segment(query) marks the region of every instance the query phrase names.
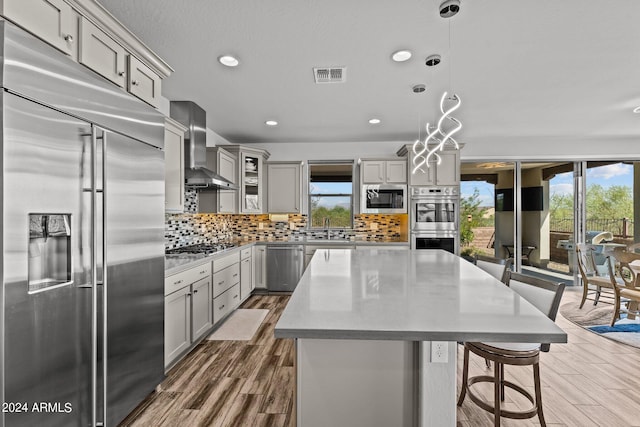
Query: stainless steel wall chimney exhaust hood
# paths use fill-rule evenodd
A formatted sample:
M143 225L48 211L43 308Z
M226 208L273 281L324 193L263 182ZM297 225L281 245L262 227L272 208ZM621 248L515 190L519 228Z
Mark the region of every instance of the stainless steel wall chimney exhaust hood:
M193 102L189 101L170 101L170 116L188 128L185 137L185 185L190 188L201 189L225 189L234 190L238 188L236 185L214 172L206 168L206 113L203 109Z

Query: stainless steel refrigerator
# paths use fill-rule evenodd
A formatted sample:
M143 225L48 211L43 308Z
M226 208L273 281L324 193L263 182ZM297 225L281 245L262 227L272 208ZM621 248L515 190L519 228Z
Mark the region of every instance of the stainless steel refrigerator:
M2 54L0 107L2 112L1 134L2 242L0 309L0 374L3 409L1 426L115 426L163 380L164 184L163 115L42 42L7 22L0 22Z

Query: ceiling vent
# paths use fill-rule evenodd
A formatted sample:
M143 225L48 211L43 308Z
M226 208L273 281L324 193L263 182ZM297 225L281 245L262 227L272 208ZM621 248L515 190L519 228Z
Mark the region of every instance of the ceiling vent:
M314 78L316 84L325 83L342 83L346 81L346 67L324 67L322 68L313 68L314 72Z

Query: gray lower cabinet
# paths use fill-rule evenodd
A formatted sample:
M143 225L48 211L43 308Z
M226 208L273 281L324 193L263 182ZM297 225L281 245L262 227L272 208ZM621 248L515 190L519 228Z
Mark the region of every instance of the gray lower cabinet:
M240 285L238 283L233 286L214 298L213 314L216 323L223 319L240 305Z
M187 286L165 297L165 367L169 365L191 345L191 291L190 286Z
M212 291L211 272L211 263L206 263L165 278L165 367L169 366L207 332L213 325Z
M211 278L205 278L191 285L192 293L192 313L191 317L192 341L196 340L202 336L213 326L212 293Z
M240 293L242 301L246 300L251 294L253 290L254 286L252 270L253 270L253 265L252 248L248 248L241 251L240 274Z
M235 309L241 303L240 292L240 252L238 251L213 260L213 320L216 324L223 319Z
M266 246L256 245L254 248L253 256L254 264L253 274L254 286L257 289L266 289Z

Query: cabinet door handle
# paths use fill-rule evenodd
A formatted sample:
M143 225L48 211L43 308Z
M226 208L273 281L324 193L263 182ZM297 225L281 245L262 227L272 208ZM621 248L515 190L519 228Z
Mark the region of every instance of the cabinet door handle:
M195 295L198 291L199 290L194 290L193 292Z
M184 280L179 280L175 282L174 281L174 285L177 285L182 283L183 281Z
M235 294L237 295L234 295L233 299L234 297L234 299L238 298L238 294Z
M138 86L140 84L139 81L135 80L134 80L130 83L134 86Z
M221 310L226 306L224 305L223 305L219 307L219 310Z
M118 74L118 76L123 77L125 74L125 72L123 71L119 71Z
M208 271L204 270L202 272L201 270L199 274L204 274Z
M72 35L71 34L67 34L64 38L64 40L70 43L73 43L74 41L74 39Z
M185 295L188 297L189 297L193 294L190 292Z
M219 286L224 284L226 282L224 280L219 282L218 283Z
M238 273L237 273L232 276L234 277L238 277Z

